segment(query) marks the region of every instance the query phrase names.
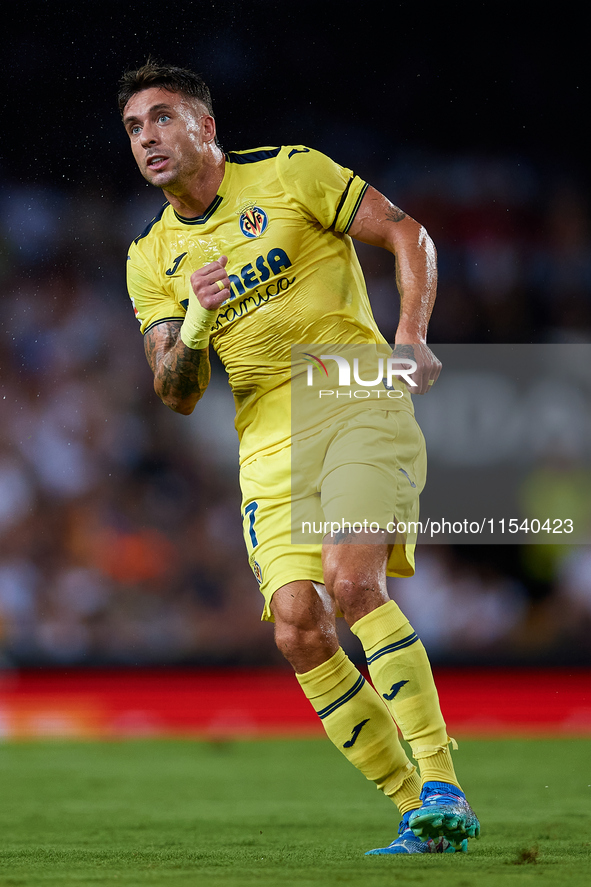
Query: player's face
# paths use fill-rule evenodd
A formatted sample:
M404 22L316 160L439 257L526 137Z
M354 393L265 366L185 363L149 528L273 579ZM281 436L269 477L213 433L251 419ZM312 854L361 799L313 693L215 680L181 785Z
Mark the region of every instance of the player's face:
M215 125L213 119L199 101L186 99L181 95L162 88L149 88L134 95L126 105L124 113L124 124L130 138L133 155L144 178L155 186L173 191L178 188L182 189L203 166L205 156L215 137Z

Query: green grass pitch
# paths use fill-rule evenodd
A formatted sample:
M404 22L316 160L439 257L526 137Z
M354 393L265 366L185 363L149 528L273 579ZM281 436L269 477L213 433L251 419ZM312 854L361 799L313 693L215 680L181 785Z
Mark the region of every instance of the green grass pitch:
M511 740L462 742L455 760L471 801L481 819L483 834L466 855L365 858L363 852L393 839L398 819L393 805L351 767L325 739L213 743L172 740L93 742L42 741L0 744L0 887L97 885L245 887L334 887L340 885L419 887L485 887L519 885L591 885L591 758L588 740Z

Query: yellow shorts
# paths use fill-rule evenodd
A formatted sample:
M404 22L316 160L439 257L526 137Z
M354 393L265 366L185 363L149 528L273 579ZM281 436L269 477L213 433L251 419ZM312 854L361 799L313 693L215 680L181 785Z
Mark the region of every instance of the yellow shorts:
M394 521L416 526L419 514L419 497L426 480L426 453L423 435L413 415L406 411L384 411L376 409L357 413L271 454L257 456L241 466L243 532L251 566L265 600L262 618L271 621L270 603L273 593L287 583L297 580L324 581L321 561L322 539L328 534L338 532L338 527L392 532L390 525ZM413 575L416 532L410 532L401 541L397 537L388 561L387 575L406 577Z

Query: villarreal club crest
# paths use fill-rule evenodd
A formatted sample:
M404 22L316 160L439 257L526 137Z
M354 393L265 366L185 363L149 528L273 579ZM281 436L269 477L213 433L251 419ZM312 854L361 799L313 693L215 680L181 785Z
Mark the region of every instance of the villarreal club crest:
M263 234L268 225L268 217L264 210L257 206L250 206L241 213L239 220L240 228L243 235L249 238L255 238Z

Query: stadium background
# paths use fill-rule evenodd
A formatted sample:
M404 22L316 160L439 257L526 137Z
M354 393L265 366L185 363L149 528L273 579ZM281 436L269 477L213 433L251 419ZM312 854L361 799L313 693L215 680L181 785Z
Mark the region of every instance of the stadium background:
M144 4L123 9L116 3L24 3L5 24L3 174L0 195L0 387L0 660L5 682L17 669L113 666L280 666L270 627L259 622L260 599L243 551L231 404L218 366L210 390L191 418L173 415L157 401L123 280L127 246L161 205L160 194L141 181L114 106L117 80L124 69L142 64L148 54L201 71L211 87L222 146L228 150L293 142L312 145L353 169L426 225L439 250L440 290L430 332L430 343L589 342L591 334L591 259L589 177L585 147L589 83L583 76L582 38L571 18L532 20L525 7L483 3L430 12L408 3L388 4L388 22L352 3L244 3ZM591 664L591 550L503 546L429 547L420 551L415 585L393 583L437 665L538 666ZM394 334L398 307L391 256L367 248L359 250L375 312L385 336ZM357 656L352 637L344 635L347 648Z

